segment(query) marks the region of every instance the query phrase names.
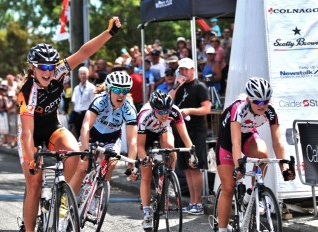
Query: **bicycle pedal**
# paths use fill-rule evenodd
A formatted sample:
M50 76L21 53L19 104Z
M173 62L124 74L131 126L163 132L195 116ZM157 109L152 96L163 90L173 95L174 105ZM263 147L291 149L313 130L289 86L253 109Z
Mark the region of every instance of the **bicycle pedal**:
M86 221L87 221L95 225L97 224L97 219L92 219L88 217L87 216Z

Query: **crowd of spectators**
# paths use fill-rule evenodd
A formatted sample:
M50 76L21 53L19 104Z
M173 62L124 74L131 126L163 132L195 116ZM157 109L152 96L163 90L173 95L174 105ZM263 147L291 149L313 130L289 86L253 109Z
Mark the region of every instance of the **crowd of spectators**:
M175 80L179 60L186 57L192 58L192 49L190 40L183 37L177 37L174 48L164 48L158 38L151 44L144 46L145 56L145 78L143 78L143 67L142 56L140 48L136 45L128 49L124 47L119 52L119 56L113 61L101 58L90 62L88 69L88 81L97 87L104 83L106 76L113 71L126 70L132 77L134 81L132 96L138 111L143 104L144 99L148 100L151 93L157 89L160 89L168 93L171 89ZM208 86L215 86L220 95L224 95L230 56L232 41L231 35L233 31L229 28L225 28L221 30L217 19L211 19L211 31L205 32L197 30L197 43L196 51L198 68L197 66L199 80L204 81ZM22 79L19 75L8 74L5 78L1 80L0 89L0 113L1 121L0 126L1 144L11 147L16 147L16 120L11 117L16 118L17 106L16 99L19 83ZM72 89L70 81L65 81L64 85L65 89L60 109L61 113L69 116L72 125L72 111L74 114L74 102L77 102L75 93ZM143 96L143 81L145 81L146 91L146 97Z

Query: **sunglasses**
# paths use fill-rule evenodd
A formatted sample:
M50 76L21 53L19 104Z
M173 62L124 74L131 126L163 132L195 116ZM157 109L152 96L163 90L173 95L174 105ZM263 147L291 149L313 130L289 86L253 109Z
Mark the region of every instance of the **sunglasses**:
M46 70L53 71L54 71L56 67L56 65L54 64L50 65L44 64L33 64L35 67L43 71L48 71Z
M269 100L253 100L252 103L257 105L260 106L267 105L269 102Z
M157 113L159 115L164 115L169 114L171 110L155 110L157 109L154 110L156 114Z
M130 93L130 89L125 88L127 89L120 88L112 87L109 89L115 93L115 94L120 95L118 94L128 95L126 94Z

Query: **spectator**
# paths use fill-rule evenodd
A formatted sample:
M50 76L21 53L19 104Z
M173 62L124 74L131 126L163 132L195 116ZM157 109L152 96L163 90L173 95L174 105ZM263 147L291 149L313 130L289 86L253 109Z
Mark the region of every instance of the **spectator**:
M171 68L175 70L177 69L179 64L178 65L178 60L179 60L177 56L175 55L170 56L169 58L167 58L166 62L169 68Z
M220 64L221 72L221 83L224 82L224 77L223 73L225 72L226 64L227 66L225 59L225 54L224 50L221 46L221 44L220 39L216 38L214 38L210 40L211 44L214 48L216 53L215 60L216 61ZM221 94L224 92L220 91Z
M184 58L182 55L182 49L187 47L186 39L183 37L178 37L177 40L177 57L178 55L179 59Z
M126 66L126 70L127 72L130 76L132 80L133 84L131 89L131 93L134 105L135 105L137 112L139 112L139 111L143 105L143 79L142 75L134 72L134 66L131 64L130 64Z
M64 87L64 91L62 95L61 108L60 112L66 115L69 115L70 111L69 113L70 106L72 95L72 90L70 81L70 77L68 75L63 82Z
M172 88L174 86L175 78L175 70L171 68L167 68L165 72L165 82L157 87L157 90L160 90L166 93L170 93L169 92Z
M217 92L220 93L221 91L221 80L222 76L221 75L221 71L220 64L215 60L216 54L215 48L211 47L206 51L207 57L207 62L204 67L202 75L203 75L203 80L206 84L209 88L210 87L214 86Z
M7 109L9 104L7 96L8 86L2 82L0 84L0 126L1 144L5 146L9 146L7 136L9 132L9 129L8 124L9 126L8 120Z
M200 169L207 169L207 159L206 142L207 132L206 115L210 113L211 107L211 101L210 101L207 89L204 83L195 78L195 69L193 59L185 58L179 61L180 76L178 76L177 81L180 85L176 88L173 88L169 94L175 98L175 103L180 109L184 118L190 116L190 120L185 122L186 124L187 130L192 141L195 146L199 162L197 168L192 168L188 166L188 157L184 155L179 155L177 159L178 167L178 171L183 170L185 174L190 194L190 201L187 207L183 208L184 212L195 215L199 215L204 213L202 204L203 178ZM174 133L175 137L175 147L183 147L184 145L177 133Z
M191 60L192 56L192 53L190 48L186 47L184 48L182 48L181 52L180 57L185 58L190 58Z
M222 92L225 93L229 67L230 57L232 44L232 40L230 30L231 29L225 28L223 32L223 39L221 39L221 46L224 50L225 54L225 62L226 64L222 72L222 83L221 81Z
M210 20L212 25L211 28L211 32L215 34L217 37L221 38L222 36L221 29L219 25L218 24L218 19L214 18Z
M78 141L79 138L83 120L86 112L94 98L95 86L91 83L88 80L88 69L83 66L79 68L79 76L80 82L74 89L74 91L72 97L72 102L74 106L74 109L72 118L76 133L75 136Z
M9 132L7 136L7 143L12 147L10 148L16 147L17 143L17 113L18 109L17 104L17 94L18 84L15 80L15 76L9 73L6 77L7 93L7 97L8 101L7 106L7 111L9 126Z
M160 59L160 53L162 53L158 50L153 50L151 53L151 69L155 75L155 80L154 89L156 89L156 87L164 82L165 72L166 66L165 68L165 63L161 60ZM150 95L152 93L151 91Z
M146 94L148 100L151 93L155 91L155 75L153 71L152 69L151 71L151 61L147 59L145 61L145 72L146 90Z
M95 66L94 73L91 73L89 76L90 82L92 82L95 86L99 85L104 82L107 75L106 67L107 67L106 61L104 59L100 59L95 62Z

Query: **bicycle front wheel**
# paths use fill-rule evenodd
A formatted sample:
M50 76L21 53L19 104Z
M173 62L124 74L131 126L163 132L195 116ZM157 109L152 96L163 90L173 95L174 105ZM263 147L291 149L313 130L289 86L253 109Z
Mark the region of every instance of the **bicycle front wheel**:
M182 230L182 210L181 191L178 179L175 173L176 172L171 171L169 175L166 176L165 182L167 182L163 185L165 186L164 193L163 197L164 201L163 215L165 219L167 232L181 232Z
M239 232L240 230L240 220L244 219L243 218L243 211L242 213L239 209L240 205L238 203L236 192L236 188L235 191L233 195L232 202L231 215L230 213L229 223L227 227L228 229L228 231ZM213 210L213 214L212 218L213 218L212 224L213 231L217 231L219 230L218 217L218 213L219 207L222 207L219 204L219 202L222 190L221 184L217 191L214 204Z
M256 207L259 207L260 215L259 214L260 220L260 231L282 232L282 222L281 213L277 199L272 191L272 190L267 187L264 187L260 189L259 198L260 205ZM256 208L255 203L253 207L251 222L250 225L250 231L257 231L256 218Z
M77 204L75 196L73 191L69 185L65 182L62 182L58 187L57 191L56 202L54 213L55 219L55 231L80 232L80 224Z
M103 180L98 182L98 186L94 194L94 199L96 202L97 207L96 211L97 211L96 217L97 223L97 227L96 232L98 232L101 230L106 214L109 202L110 192L110 186L109 181L105 180Z

